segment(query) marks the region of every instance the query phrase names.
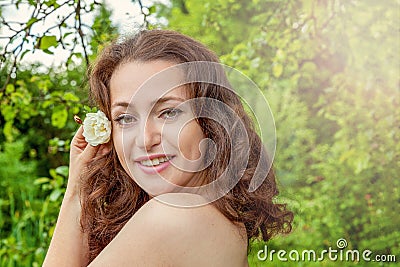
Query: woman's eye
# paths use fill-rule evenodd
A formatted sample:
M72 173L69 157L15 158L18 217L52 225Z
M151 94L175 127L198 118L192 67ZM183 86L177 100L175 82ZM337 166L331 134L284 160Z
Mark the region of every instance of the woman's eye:
M173 108L168 108L170 109L163 110L161 113L160 117L166 119L173 119L180 115L183 111L179 109Z
M127 114L121 114L123 115L119 115L114 121L115 121L119 124L122 125L128 125L134 123L136 121L135 117L132 116Z

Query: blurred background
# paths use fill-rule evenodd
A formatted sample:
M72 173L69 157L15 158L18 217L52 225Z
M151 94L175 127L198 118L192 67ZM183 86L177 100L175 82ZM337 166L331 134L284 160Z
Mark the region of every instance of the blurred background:
M77 127L73 120L73 114L83 114L91 105L87 98L87 68L104 46L120 34L131 34L142 28L164 28L177 30L202 42L219 55L222 62L243 72L261 88L273 111L277 132L277 148L274 162L281 194L276 202L285 202L295 214L292 234L277 237L268 242L268 250L314 250L318 253L327 248L337 249L337 239L344 238L347 242L346 249L371 250L373 260L375 255L395 255L400 262L400 57L400 0L291 0L287 1L231 0L96 1L92 0L1 0L0 5L0 104L0 266L41 266L51 238L68 177L68 157L69 143ZM253 240L249 257L250 266L398 266L394 263L354 261L332 261L326 256L324 261L278 261L275 254L274 261L260 261L256 253L265 247L265 243Z

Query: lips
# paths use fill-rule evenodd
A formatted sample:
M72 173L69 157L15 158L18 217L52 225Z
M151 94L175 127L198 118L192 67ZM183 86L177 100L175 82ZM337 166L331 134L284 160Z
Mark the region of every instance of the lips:
M164 170L169 166L171 165L171 164L170 160L174 158L175 157L171 155L167 155L163 154L164 155L152 155L144 157L137 158L135 161L138 166L141 170L147 174L152 174L159 173Z
M170 156L161 156L163 157L159 157L151 159L141 160L140 163L141 164L148 167L152 166L156 166L162 163L169 161L172 157Z

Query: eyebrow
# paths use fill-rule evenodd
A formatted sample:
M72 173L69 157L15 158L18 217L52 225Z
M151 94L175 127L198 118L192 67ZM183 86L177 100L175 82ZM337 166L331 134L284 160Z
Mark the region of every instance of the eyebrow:
M152 101L151 104L152 105L157 105L173 100L171 101L175 101L184 102L185 100L185 99L178 97L170 96L166 96L168 97L163 97L157 100ZM131 104L127 102L117 102L113 104L111 108L118 107L127 107L131 106Z
M112 104L111 108L118 107L128 107L129 105L129 103L127 102L117 102L113 104Z
M167 96L168 97L163 97L157 100L152 101L151 104L154 105L158 105L172 100L173 101L183 102L186 100L184 99L179 97Z

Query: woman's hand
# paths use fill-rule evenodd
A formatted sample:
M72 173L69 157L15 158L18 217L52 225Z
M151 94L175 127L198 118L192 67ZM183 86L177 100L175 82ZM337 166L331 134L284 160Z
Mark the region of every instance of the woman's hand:
M109 143L96 146L89 145L85 140L83 133L83 126L81 126L76 133L73 138L71 142L70 149L70 157L69 176L67 188L67 192L73 195L79 193L80 176L86 169L91 161L96 157L104 155L109 152L111 148L111 144Z

